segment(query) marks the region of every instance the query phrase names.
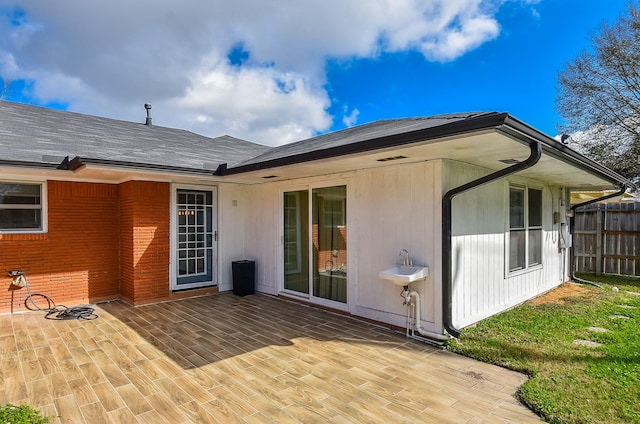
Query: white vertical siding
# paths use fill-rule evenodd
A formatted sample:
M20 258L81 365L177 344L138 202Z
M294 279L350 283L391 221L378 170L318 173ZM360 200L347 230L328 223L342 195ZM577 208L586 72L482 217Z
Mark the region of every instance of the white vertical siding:
M219 269L219 291L227 291L232 289L232 282L231 261L245 259L245 212L248 206L245 200L244 187L240 185L232 184L221 184L218 189L218 229L219 237L218 241Z
M356 194L350 209L354 244L349 244L350 255L357 254L358 280L356 284L356 303L352 311L359 315L400 326L405 326L407 310L400 295L402 288L378 278L379 272L401 261L399 253L402 248L407 249L414 264L430 266L431 276L424 281L411 284L411 288L420 292L423 327L433 332L439 320L440 291L435 289L439 276L438 254L440 238L439 219L440 202L435 193L440 184L438 162L424 162L414 164L358 171L352 179Z
M281 203L279 197L279 190L276 184L265 184L245 187L245 201L247 205L245 210L244 233L245 256L249 259L256 261L256 290L267 293L276 294L280 268L281 231L280 214Z
M348 309L352 314L404 327L407 310L400 295L402 288L380 279L377 273L401 261L398 255L401 249L407 249L415 264L430 266L430 277L423 281L410 284L421 296L422 327L427 331L442 332L441 247L441 199L444 191L485 175L488 171L454 162L430 161L363 170L332 176L250 186L225 186L221 192L223 218L225 235L222 263L229 266L226 279L230 280L230 261L240 258L255 259L257 264L257 291L276 294L281 280L282 238L281 194L283 190L297 190L311 185L339 183L348 185L347 211L348 237ZM552 211L558 207L560 193L557 188L531 182L534 187L543 188L543 267L515 275L507 275L505 268L508 180L501 180L460 195L453 199L452 212L453 223L452 261L454 325L463 327L508 308L562 283L562 257L557 246L557 226L552 225ZM238 197L238 206L230 206L234 197Z
M440 198L435 193L440 191L440 162L423 162L417 164L394 166L337 175L332 179L322 178L303 179L282 183L271 183L243 187L244 237L244 256L258 261L257 290L269 293L277 293L281 275L281 205L280 197L282 190L299 189L311 184L331 184L333 180L348 186L347 210L348 222L348 309L353 314L404 327L406 322L406 310L399 295L402 289L378 278L378 272L398 263L400 249L407 248L414 263L430 266L431 276L425 281L411 285L422 297L423 328L436 332L436 323L441 326L440 292L435 282L439 281L440 217Z
M509 274L506 269L506 258L508 223L508 179L500 180L462 194L454 198L452 206L452 282L454 325L464 327L496 313L505 310L563 283L562 254L557 245L557 226L552 223L552 211L557 211L560 193L559 189L539 182L522 180L514 175L513 180L520 184L543 189L543 245L542 266L517 273ZM457 163L450 162L445 165L448 189L485 175L487 171Z

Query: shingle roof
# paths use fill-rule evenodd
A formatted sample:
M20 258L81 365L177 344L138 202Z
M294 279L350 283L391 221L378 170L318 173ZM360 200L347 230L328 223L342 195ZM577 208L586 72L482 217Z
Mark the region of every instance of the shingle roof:
M274 148L227 136L211 138L183 130L123 121L9 102L0 101L0 165L15 165L57 168L66 156L72 161L63 169L72 169L83 164L102 164L134 168L151 168L169 171L196 173L210 173L218 169L217 175L224 176L319 160L332 160L340 156L357 154L369 151L399 147L410 144L497 128L527 143L532 139L542 143L545 154L549 155L615 183L633 184L614 172L568 148L555 140L505 113L489 112L477 112L439 115L428 117L382 120L319 136Z
M220 137L210 138L184 130L117 120L4 101L0 101L0 157L5 161L30 162L34 163L59 162L66 156L72 159L76 157L183 168L215 170L219 164L226 163L230 165L238 163L260 154L269 149L269 147L225 135Z
M363 142L395 136L457 123L467 120L497 115L497 112L469 112L463 113L445 114L427 117L393 119L377 121L322 135L274 148L236 165L239 168L246 169L254 165L277 161L287 158L300 157L316 152L327 151L333 151Z

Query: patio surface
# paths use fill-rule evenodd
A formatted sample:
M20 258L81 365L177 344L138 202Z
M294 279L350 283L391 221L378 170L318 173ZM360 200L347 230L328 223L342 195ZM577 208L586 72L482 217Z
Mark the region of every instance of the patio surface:
M540 422L539 418L516 400L513 394L526 379L523 375L466 358L404 337L389 330L331 313L263 295L240 297L228 293L134 308L121 302L97 305L97 320L50 321L44 319L44 312L0 315L0 404L28 404L55 418L51 422L78 423L322 423L515 423Z

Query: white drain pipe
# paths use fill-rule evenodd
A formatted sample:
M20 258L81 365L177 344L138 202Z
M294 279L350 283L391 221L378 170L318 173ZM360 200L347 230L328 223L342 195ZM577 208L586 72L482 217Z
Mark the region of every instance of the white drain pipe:
M437 341L441 342L450 340L451 336L444 334L440 334L424 330L421 326L421 306L420 296L418 292L414 290L410 291L408 286L404 286L404 290L402 294L405 300L404 303L408 307L407 336L420 340L428 342L433 342ZM409 318L412 306L415 306L414 321ZM415 330L422 336L432 340L425 340L415 335ZM412 302L412 298L416 298L414 302Z

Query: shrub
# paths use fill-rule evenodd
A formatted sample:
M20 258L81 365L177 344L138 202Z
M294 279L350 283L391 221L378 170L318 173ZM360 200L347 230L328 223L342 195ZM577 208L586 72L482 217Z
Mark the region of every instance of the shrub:
M5 424L45 424L50 422L50 418L41 416L40 412L27 405L14 406L14 405L8 404L0 408L0 423Z

